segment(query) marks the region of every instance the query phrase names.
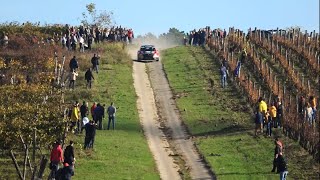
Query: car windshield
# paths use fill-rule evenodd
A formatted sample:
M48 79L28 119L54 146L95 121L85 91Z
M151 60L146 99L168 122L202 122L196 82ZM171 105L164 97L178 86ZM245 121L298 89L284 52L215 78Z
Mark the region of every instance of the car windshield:
M154 51L156 49L153 47L141 47L140 50L143 51Z

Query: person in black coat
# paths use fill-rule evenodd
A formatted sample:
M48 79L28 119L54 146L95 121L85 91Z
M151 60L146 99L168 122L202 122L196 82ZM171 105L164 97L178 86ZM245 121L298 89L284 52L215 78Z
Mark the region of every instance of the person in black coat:
M85 75L85 79L87 82L86 87L90 86L89 87L91 90L92 85L92 79L94 79L94 77L90 68L86 71Z
M91 121L84 126L86 132L85 136L85 140L84 149L93 148L94 141L96 132L96 127L97 129L96 125L92 119Z
M95 53L91 60L92 65L92 69L96 71L97 74L98 72L99 58Z
M76 70L78 67L78 63L76 59L76 56L73 56L73 57L70 61L69 65L70 69L71 72Z
M64 167L58 170L58 172L56 178L58 180L71 180L71 178L74 174L74 170L73 169L68 163L64 163Z
M100 131L102 128L102 119L103 119L105 115L105 111L103 107L102 107L100 103L98 103L97 106L94 111L95 119L95 121L99 126Z
M286 180L288 173L287 163L284 157L282 157L284 156L280 154L277 159L277 168L279 172L280 176L280 180Z
M72 141L70 141L70 144L65 148L64 153L64 162L70 164L68 165L73 165L74 163L75 158L74 153L74 148L73 146L74 142Z

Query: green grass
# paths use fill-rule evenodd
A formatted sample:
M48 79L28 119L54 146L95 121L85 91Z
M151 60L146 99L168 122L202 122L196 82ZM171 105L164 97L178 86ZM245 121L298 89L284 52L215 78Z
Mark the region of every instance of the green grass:
M97 132L94 149L93 151L89 150L85 151L81 149L84 139L84 134L77 138L77 147L78 154L75 171L75 175L73 179L159 179L159 177L153 158L149 149L141 127L139 122L139 118L136 105L136 97L133 85L132 70L132 66L131 59L124 53L119 50L120 46L114 45L105 46L107 56L102 57L103 64L100 68L99 74L93 74L97 77L93 85L93 99L77 99L81 102L83 100L88 101L91 107L93 101L99 102L107 106L113 101L118 109L116 120L116 131L101 130ZM103 123L105 128L108 126L106 117ZM114 57L122 57L122 59L117 59Z
M229 82L227 89L220 88L219 61L213 56L208 54L204 49L197 47L178 47L162 51L162 61L172 89L176 98L177 105L182 115L182 119L188 128L191 135L195 137L195 141L199 149L216 174L218 179L275 179L279 178L277 174L270 173L272 166L274 147L272 139L261 136L254 138L254 127L251 108L247 105L245 97L236 90L238 89ZM308 153L301 149L299 145L288 139L283 137L283 140L286 147L285 152L289 162L289 178L295 178L302 179L308 177L319 177L319 164L314 163L311 157Z
M81 71L75 85L75 91L66 90L65 99L65 103L74 103L77 99L82 105L82 101L89 102L89 107L94 102L105 104L107 108L112 101L117 108L116 127L116 131L101 130L97 130L97 133L93 150L83 150L84 134L76 135L69 133L67 140L75 140L76 163L75 168L75 175L72 179L78 180L85 179L95 180L108 179L152 179L160 179L156 166L140 125L136 101L137 97L134 90L132 72L132 61L129 56L123 48L121 44L106 44L96 47L100 53L104 52L101 57L99 74L94 73L95 80L91 90L86 89L83 70L86 70L93 53L85 54L78 54L80 67ZM18 179L13 165L11 159L0 151L0 179ZM47 167L44 176L46 180L49 173L49 169ZM18 160L22 167L23 157L19 155ZM105 129L107 126L107 117L103 122ZM48 156L49 150L41 151Z

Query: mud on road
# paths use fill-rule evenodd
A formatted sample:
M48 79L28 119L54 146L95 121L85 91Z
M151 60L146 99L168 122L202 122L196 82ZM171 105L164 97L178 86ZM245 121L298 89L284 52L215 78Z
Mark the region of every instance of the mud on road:
M214 175L204 162L193 143L182 123L179 112L177 109L173 96L161 62L144 63L134 62L133 69L134 84L138 98L138 105L140 120L144 130L150 149L153 154L155 160L160 174L161 179L167 179L174 180L184 178L181 176L181 170L187 170L190 179L197 179L201 180L210 179L215 179ZM175 160L173 157L179 157L183 162Z

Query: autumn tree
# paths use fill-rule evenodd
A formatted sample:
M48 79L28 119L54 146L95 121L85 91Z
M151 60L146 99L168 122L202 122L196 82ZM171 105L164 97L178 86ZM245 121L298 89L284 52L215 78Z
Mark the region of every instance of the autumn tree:
M97 12L96 7L97 6L93 3L91 3L86 5L86 12L83 12L82 14L82 18L81 23L86 26L90 26L107 27L112 26L114 23L113 16L113 12L111 11L107 11L105 10Z

